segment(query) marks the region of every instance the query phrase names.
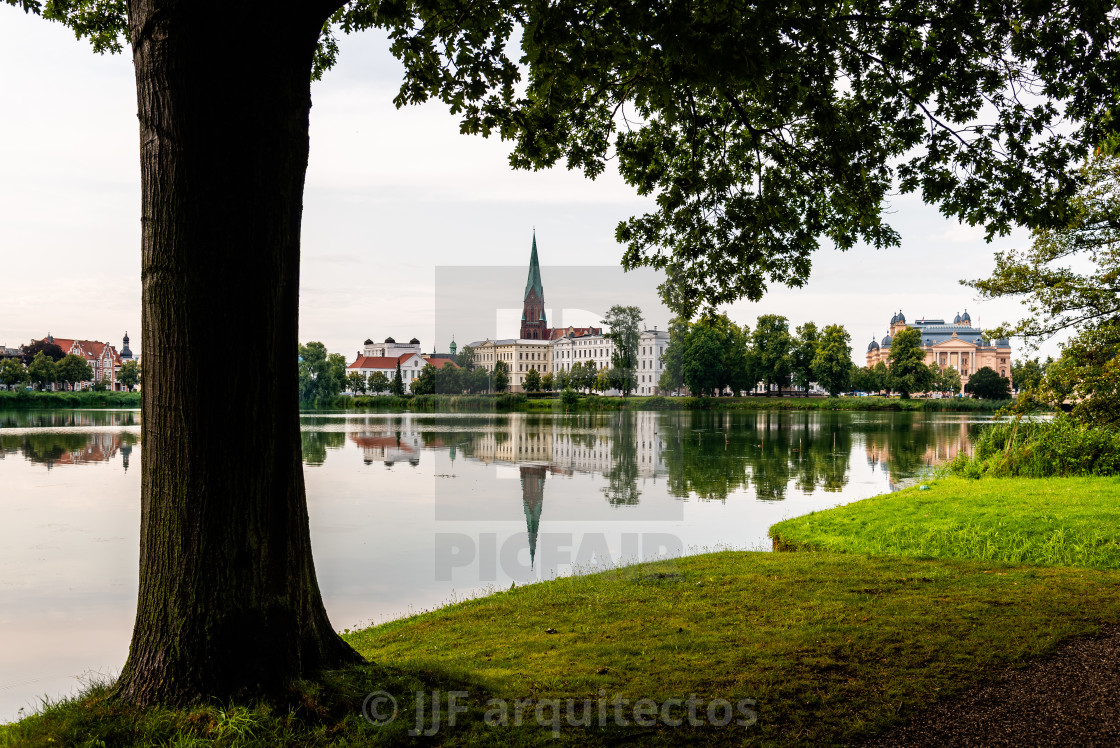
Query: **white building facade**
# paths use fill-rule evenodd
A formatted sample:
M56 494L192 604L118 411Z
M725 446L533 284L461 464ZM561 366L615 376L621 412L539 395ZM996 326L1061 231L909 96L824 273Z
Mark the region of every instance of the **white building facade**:
M375 371L381 372L392 382L399 362L405 391L408 392L411 384L419 375L426 362L421 356L419 339L414 338L408 343L398 343L390 336L382 343L375 343L368 338L363 345L363 349L357 352L355 361L347 366L347 373L358 372L367 377Z

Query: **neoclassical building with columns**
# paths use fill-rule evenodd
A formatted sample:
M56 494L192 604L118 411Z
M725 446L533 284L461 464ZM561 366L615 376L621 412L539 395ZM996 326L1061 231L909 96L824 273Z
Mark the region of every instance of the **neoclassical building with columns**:
M988 367L1010 380L1012 351L1008 340L1000 339L993 342L986 339L979 327L973 327L967 310L962 314L957 314L951 324L942 319L922 319L908 323L902 311L892 316L888 333L880 342L873 339L867 348L866 359L867 366L874 366L881 361L889 365L890 348L894 336L900 331L908 327L919 330L927 364L936 362L940 368L953 367L960 373L962 385L967 384L969 376L980 368Z

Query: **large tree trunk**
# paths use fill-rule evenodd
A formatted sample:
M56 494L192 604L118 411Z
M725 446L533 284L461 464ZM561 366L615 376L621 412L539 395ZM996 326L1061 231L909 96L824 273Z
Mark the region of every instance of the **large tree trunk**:
M133 703L183 704L205 698L276 694L294 678L361 658L334 633L324 609L314 572L301 458L297 395L298 270L302 196L309 147L310 71L318 31L329 10L310 10L311 3L195 3L178 0L129 0L141 139L144 386L142 392L142 503L138 608L129 656L118 683L117 697Z

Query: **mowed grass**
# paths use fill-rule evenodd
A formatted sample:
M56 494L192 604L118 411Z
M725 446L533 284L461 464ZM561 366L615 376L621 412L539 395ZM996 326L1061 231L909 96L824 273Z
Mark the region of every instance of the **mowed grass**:
M947 477L928 481L926 490L914 487L829 510L794 518L774 525L770 532L777 548L787 550L812 549L889 556L909 556L921 558L964 558L1015 563L1120 570L1120 477L1051 478L985 478L981 480Z
M974 561L873 558L853 554L725 552L526 586L349 634L347 639L374 664L334 674L317 684L304 684L282 705L205 705L192 710L135 710L110 704L99 690L0 731L0 745L342 746L402 744L413 726L416 692L466 690L469 712L429 740L449 745L613 745L625 740L644 745L823 745L847 743L875 733L937 699L1048 652L1065 638L1097 632L1102 622L1120 622L1120 572L1064 568L1024 567ZM753 700L758 722L749 726L635 725L631 712L636 699L684 699L698 697L700 721L710 700ZM605 726L569 727L565 711L554 737L551 724L537 726L533 711L544 699L611 701ZM360 717L363 698L373 691L387 691L397 702L399 717L386 727L373 727ZM485 720L489 699L530 700L521 725L490 726ZM615 724L613 701L623 699L628 724ZM551 723L554 709L541 712Z

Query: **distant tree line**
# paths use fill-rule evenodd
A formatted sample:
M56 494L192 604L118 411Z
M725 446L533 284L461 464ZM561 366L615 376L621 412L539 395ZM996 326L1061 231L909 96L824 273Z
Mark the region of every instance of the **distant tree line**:
M693 395L708 396L726 391L738 395L752 390L761 383L769 390L774 387L779 395L788 387L808 388L815 381L834 397L849 388L854 368L851 358L850 336L842 325L828 325L821 329L813 322L808 322L790 331L788 318L778 315L760 315L753 331L745 324L739 327L724 314L701 316L695 323L675 317L669 327L669 343L662 357L663 371L659 383L661 390L676 392L686 386Z

